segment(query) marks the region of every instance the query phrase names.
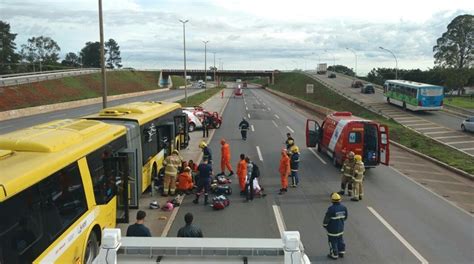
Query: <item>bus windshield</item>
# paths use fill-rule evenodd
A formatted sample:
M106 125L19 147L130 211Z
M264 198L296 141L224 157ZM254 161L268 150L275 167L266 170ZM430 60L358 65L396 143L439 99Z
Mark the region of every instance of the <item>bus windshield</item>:
M441 96L443 93L443 89L438 87L434 87L430 88L420 88L420 95L425 96Z

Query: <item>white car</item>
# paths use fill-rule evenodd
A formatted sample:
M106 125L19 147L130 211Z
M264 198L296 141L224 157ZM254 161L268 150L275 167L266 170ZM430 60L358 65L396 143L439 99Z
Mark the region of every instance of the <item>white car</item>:
M188 127L190 132L194 131L197 128L202 128L202 123L199 118L195 115L193 111L183 110L183 113L186 113L188 117Z
M463 121L461 125L461 129L464 131L467 131L474 132L474 117L469 117Z

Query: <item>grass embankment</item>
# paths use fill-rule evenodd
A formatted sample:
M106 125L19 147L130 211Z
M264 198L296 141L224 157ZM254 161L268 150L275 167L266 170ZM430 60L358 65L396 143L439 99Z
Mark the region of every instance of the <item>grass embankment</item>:
M339 111L349 111L358 116L376 121L388 125L391 140L395 141L405 146L469 173L474 175L474 158L444 145L405 127L396 122L392 119L388 120L385 118L372 112L353 102L348 100L314 80L301 73L279 73L275 79L275 85L269 85L269 88L306 100L313 103ZM306 94L306 84L314 84L314 94Z
M177 89L181 86L184 86L185 84L184 78L180 76L171 76L171 78L173 86L172 85L171 89Z
M85 75L64 78L33 83L0 88L0 111L4 111L28 107L50 104L65 102L98 97L102 96L102 86L100 73L94 73ZM159 72L121 71L112 71L107 73L107 79L108 95L115 95L143 91L159 89L158 85Z
M180 103L183 107L196 106L201 104L208 99L214 95L222 90L225 86L221 86L213 88L209 88L202 92L195 94L191 96L188 96L188 100L187 104L184 99L179 100L178 103Z
M474 97L464 96L462 97L446 97L444 101L445 104L461 108L472 109L474 109Z

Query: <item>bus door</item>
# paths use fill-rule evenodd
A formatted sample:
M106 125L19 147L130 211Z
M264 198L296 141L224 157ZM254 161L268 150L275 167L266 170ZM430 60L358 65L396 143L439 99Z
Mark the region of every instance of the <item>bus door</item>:
M316 147L316 146L320 141L321 136L320 135L321 130L318 122L314 120L308 119L307 118L306 127L306 146L309 147Z
M115 188L117 200L117 204L116 219L117 223L129 223L129 179L133 174L132 170L133 166L130 166L129 162L134 160L134 153L119 152L113 159L116 167L115 172Z
M171 154L172 149L174 145L174 141L175 137L173 136L174 134L174 123L164 123L166 124L159 125L157 128L158 132L159 144L159 151L164 150L164 157L166 157Z
M176 135L179 139L176 149L180 149L178 150L184 149L188 146L189 142L189 133L188 128L187 115L186 114L182 114L174 117L174 119Z
M379 125L379 147L380 145L379 152L379 157L380 163L384 164L385 165L389 165L389 144L388 127L385 125Z

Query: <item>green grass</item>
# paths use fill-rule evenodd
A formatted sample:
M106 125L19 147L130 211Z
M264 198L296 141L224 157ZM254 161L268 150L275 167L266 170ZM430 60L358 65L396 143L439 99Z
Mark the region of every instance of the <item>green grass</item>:
M461 108L472 109L474 109L474 97L464 96L462 97L446 97L444 101L445 104Z
M348 100L319 83L303 74L302 73L281 73L275 76L275 85L269 85L269 88L306 100L313 103L339 111L349 111L358 116L376 121L388 125L391 140L395 141L405 146L469 173L474 175L474 158L442 144L403 126L393 120L389 120L368 110L357 104ZM314 94L306 94L306 84L314 84Z
M188 101L186 104L185 99L182 99L177 102L180 103L183 107L196 106L201 104L208 99L220 91L225 87L221 86L219 87L213 88L209 88L202 92L193 95L188 97Z
M185 84L184 78L180 76L171 76L172 81L173 85L174 86L170 89L177 89L181 86L184 86Z

